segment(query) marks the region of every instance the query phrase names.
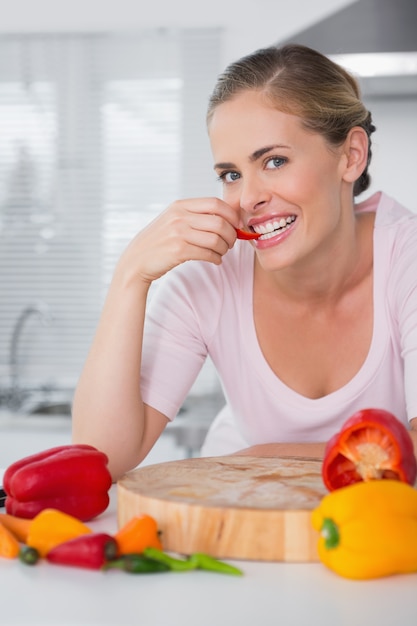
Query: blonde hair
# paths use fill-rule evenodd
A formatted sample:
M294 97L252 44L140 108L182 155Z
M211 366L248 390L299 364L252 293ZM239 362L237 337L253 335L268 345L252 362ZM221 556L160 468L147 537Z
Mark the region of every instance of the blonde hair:
M323 135L331 145L341 145L353 127L361 127L366 131L368 138L368 160L365 169L354 185L354 196L358 195L369 187L370 181L368 170L372 155L371 146L371 135L375 130L370 113L362 102L357 82L347 71L324 55L313 49L296 44L289 44L282 47L273 46L259 50L229 65L219 78L209 101L207 119L208 124L216 107L244 91L261 91L276 109L299 116L305 128Z

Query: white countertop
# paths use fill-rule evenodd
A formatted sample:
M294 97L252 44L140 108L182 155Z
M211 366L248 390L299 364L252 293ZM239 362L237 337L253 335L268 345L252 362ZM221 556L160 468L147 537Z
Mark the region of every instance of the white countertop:
M233 562L243 569L244 576L239 578L201 571L146 575L133 575L117 571L100 572L57 566L43 562L33 567L0 558L0 626L7 626L108 626L313 626L417 626L417 574L391 577L377 580L356 582L340 578L319 564L263 563L246 561ZM23 456L52 446L70 442L70 423L67 419L26 421L2 415L0 421L0 467L6 467L11 462ZM116 527L117 491L115 485L111 491L110 508L90 525L95 530L114 532ZM158 462L180 458L170 436L161 440L146 462Z
M118 571L100 572L53 565L43 562L31 567L16 561L0 560L1 602L0 625L5 626L15 625L64 626L131 626L286 626L310 626L315 623L324 626L417 626L417 574L396 576L370 581L349 581L337 576L319 564L293 564L232 561L244 570L244 577L235 577L200 571L143 575L134 575ZM110 532L116 531L117 489L112 486L110 508L90 525L93 529Z

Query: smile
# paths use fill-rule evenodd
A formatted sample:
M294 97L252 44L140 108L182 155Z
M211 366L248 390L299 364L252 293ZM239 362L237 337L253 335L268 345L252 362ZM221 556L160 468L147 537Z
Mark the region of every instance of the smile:
M278 234L282 233L289 228L291 224L295 221L296 217L294 215L283 218L262 224L254 225L252 227L255 232L261 235L259 240L264 240L272 237Z

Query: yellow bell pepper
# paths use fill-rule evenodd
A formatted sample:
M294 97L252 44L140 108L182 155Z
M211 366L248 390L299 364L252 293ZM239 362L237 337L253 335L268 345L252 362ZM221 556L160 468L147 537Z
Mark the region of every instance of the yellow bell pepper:
M397 574L417 572L417 489L403 482L388 479L357 483L331 492L322 499L319 505L312 513L312 525L320 534L318 545L318 553L321 562L337 574L350 579L369 579Z

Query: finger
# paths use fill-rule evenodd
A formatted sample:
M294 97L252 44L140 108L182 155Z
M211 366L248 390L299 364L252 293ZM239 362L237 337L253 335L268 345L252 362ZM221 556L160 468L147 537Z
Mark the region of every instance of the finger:
M213 252L222 256L227 253L230 248L228 241L220 234L211 231L191 230L187 239L187 243L190 245L213 251Z
M206 247L198 245L188 244L185 257L186 256L185 260L203 261L212 263L218 265L222 264L222 260L225 253L221 252L218 252L214 249L210 247Z
M213 197L208 198L201 198L187 199L183 201L176 201L171 207L175 209L185 210L191 214L204 214L220 216L234 227L238 227L240 218L239 213L229 205L219 198Z
M205 233L210 233L218 236L224 240L228 248L230 248L234 245L236 238L236 230L234 226L229 223L226 219L219 215L214 215L201 214L190 217L189 222L191 229Z

